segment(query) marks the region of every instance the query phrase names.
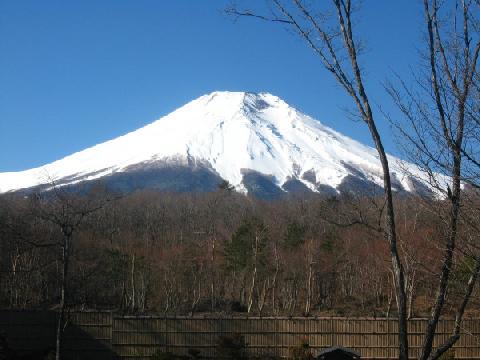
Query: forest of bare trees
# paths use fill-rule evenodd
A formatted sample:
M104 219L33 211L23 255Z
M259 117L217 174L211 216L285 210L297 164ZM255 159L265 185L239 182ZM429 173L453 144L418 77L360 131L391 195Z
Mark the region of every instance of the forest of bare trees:
M140 192L112 201L105 201L105 195L95 195L93 200L70 194L67 208L65 197L48 199L48 211L35 196L24 198L5 196L1 198L1 266L0 279L2 290L0 301L3 308L21 309L56 308L64 303L68 309L112 309L127 313L193 314L198 312L237 313L256 315L345 315L396 316L395 295L392 289L392 276L388 248L381 231L375 228L381 214L377 209L381 199L350 197L325 199L320 197L292 198L274 202L262 202L225 189L213 193L197 194L166 194L151 192ZM444 235L442 220L430 210L432 205L416 198L399 198L396 203L397 225L400 254L404 258L408 317L425 316L429 311L442 261L443 250L437 240ZM475 261L469 251L471 240L478 236L475 228L462 226L458 234L458 247L452 269L452 278L443 314L454 314L456 303L462 298L466 279L473 273ZM65 236L69 236L69 271L65 272L64 248ZM76 220L67 231L53 219L67 219ZM474 295L466 313L477 313L480 307ZM447 203L439 200L436 209ZM357 222L360 215L365 223ZM461 211L468 212L467 204Z

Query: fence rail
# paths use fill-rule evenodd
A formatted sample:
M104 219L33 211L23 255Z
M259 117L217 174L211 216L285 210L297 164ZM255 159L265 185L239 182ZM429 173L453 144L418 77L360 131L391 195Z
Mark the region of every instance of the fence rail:
M219 337L240 334L245 338L248 353L257 356L265 355L287 357L289 347L297 345L303 340L307 340L316 353L322 348L339 345L353 349L367 359L387 359L396 357L398 342L397 336L398 326L396 319L374 318L346 318L250 317L246 318L234 317L159 317L123 316L110 312L77 312L69 314L65 337L66 359L133 359L137 360L150 359L155 351L171 352L179 354L187 354L190 349L199 350L202 356L214 358ZM0 331L5 333L12 347L24 352L45 348L54 345L56 313L50 312L0 311ZM463 324L461 337L454 347L456 358L469 359L480 359L480 319L466 319ZM426 319L413 319L408 321L410 350L410 356L416 357L421 346L424 331L427 323ZM434 346L438 346L449 337L454 325L454 319L442 319L439 324Z

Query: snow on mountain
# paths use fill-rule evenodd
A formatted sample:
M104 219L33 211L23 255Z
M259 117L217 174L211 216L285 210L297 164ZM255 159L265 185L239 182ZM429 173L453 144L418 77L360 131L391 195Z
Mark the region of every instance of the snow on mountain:
M360 180L370 184L382 185L382 172L376 151L323 125L319 121L301 113L276 96L266 93L214 92L194 100L173 112L146 126L135 131L68 156L52 163L25 171L0 173L0 193L9 192L55 182L64 185L107 177L140 169L170 166L202 167L234 185L240 191L249 191L246 176L250 173L266 176L273 184L284 190L286 184L294 180L297 184L316 192L325 187L339 191L348 179ZM391 170L398 190L414 191L412 179L404 175L398 160L390 155ZM406 164L410 171L420 176L414 166Z

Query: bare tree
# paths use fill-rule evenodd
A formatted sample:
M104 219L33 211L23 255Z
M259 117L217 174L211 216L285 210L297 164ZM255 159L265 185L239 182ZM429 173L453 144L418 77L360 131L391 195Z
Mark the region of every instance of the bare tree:
M238 17L253 17L263 20L287 25L299 35L320 59L324 67L337 81L352 99L357 111L356 115L367 125L379 156L383 172L383 181L385 208L384 217L384 224L385 236L389 244L391 261L393 270L399 319L399 359L408 359L407 316L407 305L405 293L404 274L402 263L397 246L397 241L391 180L388 160L364 84L364 77L358 61L360 47L358 39L355 37L352 16L353 9L351 0L332 0L328 9L324 10L317 8L305 1L299 0L282 1L278 0L271 0L272 10L271 14L264 15L254 11L240 9L234 4L225 11L229 14Z
M431 185L446 199L447 210L437 208L436 213L445 223L444 242L438 245L443 249L443 258L436 292L429 321L425 333L420 359L437 359L459 340L463 315L475 285L480 265L479 252L475 257L475 265L467 282L463 299L458 306L452 336L434 351L433 344L436 328L444 307L457 251L462 207L466 193L461 186L478 188L480 176L479 137L480 126L479 117L478 60L480 53L479 3L471 0L456 1L451 8L436 0L424 0L427 51L425 55L426 64L424 73L418 67L414 73L415 83L412 87L399 78L400 85L387 84L386 88L391 97L403 114L404 122L394 122L397 128L404 137L410 150L406 153L429 177Z
M97 196L91 198L79 196L69 192L52 182L52 187L48 192L35 194L32 196L33 204L33 209L37 217L48 223L52 224L60 230L60 238L54 240L54 245L60 249L60 255L58 259L61 265L60 274L59 290L60 294L59 311L56 334L56 360L61 360L62 346L66 308L66 303L69 292L69 271L72 253L72 247L75 233L77 232L85 219L90 215L104 206L105 200Z

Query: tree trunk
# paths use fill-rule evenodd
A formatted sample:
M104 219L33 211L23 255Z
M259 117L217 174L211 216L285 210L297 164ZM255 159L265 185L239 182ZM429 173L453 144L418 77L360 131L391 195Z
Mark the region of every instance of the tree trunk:
M438 347L434 353L429 358L433 360L437 359L444 353L449 349L459 340L460 336L461 325L463 318L464 312L469 301L474 288L478 277L480 273L480 259L477 259L475 266L469 279L467 283L463 300L458 309L455 318L455 324L453 332L451 336L445 343Z
M312 287L313 269L313 265L312 261L309 261L308 269L307 282L307 290L305 307L304 312L305 316L308 316L310 312L311 307L312 291Z
M65 234L64 239L64 243L62 247L62 261L61 284L59 314L57 323L56 340L56 360L61 360L61 353L63 342L64 323L66 302L67 290L67 281L69 261L69 256L70 236Z
M456 243L458 219L460 206L460 196L461 192L460 181L461 162L460 151L458 150L454 161L453 176L453 184L452 195L450 196L451 204L449 224L449 231L439 283L437 291L435 303L432 310L431 316L428 322L422 348L421 360L427 360L432 351L434 337L438 323L445 301L449 280L450 273L453 262L453 257Z
M276 244L274 249L275 251L275 271L272 282L272 311L275 316L277 314L276 307L276 294L277 278L279 270L279 261Z
M136 300L135 277L135 254L132 254L131 267L131 311L135 311L136 304Z
M212 238L211 255L211 282L210 286L211 296L211 312L215 311L216 304L215 297L215 253L216 239L215 234Z

